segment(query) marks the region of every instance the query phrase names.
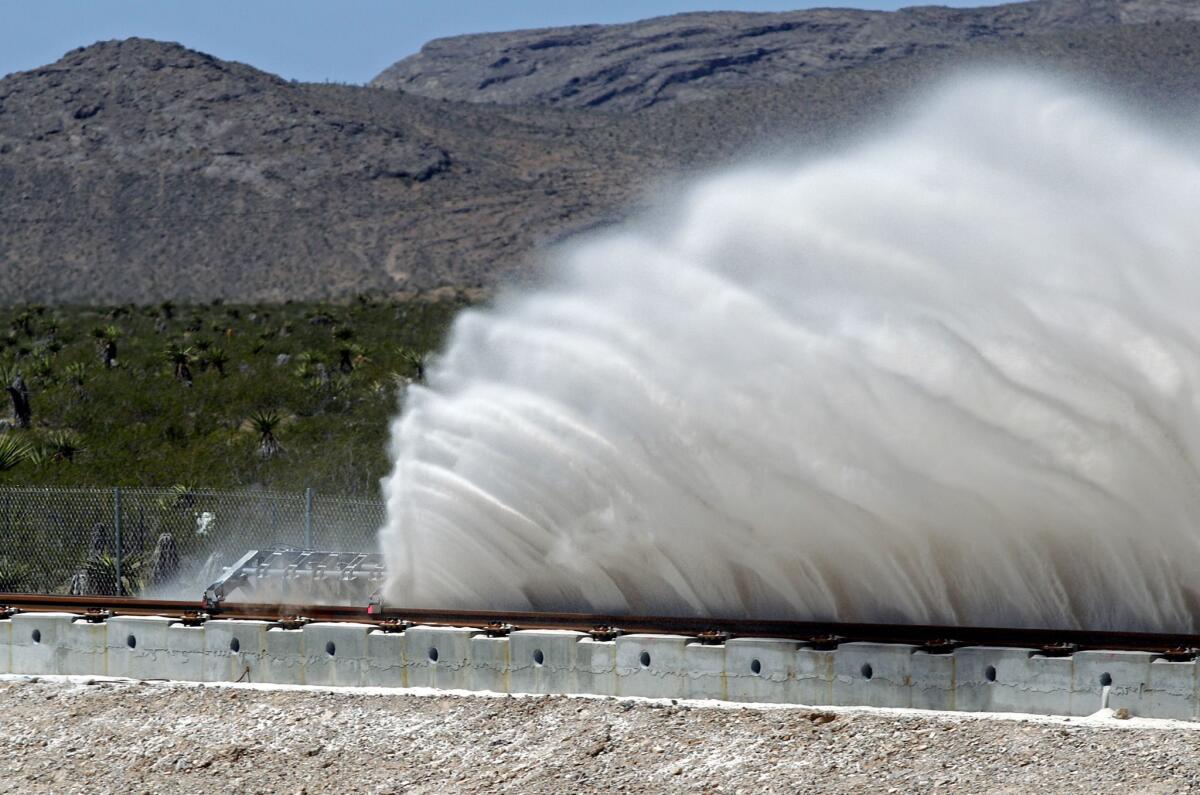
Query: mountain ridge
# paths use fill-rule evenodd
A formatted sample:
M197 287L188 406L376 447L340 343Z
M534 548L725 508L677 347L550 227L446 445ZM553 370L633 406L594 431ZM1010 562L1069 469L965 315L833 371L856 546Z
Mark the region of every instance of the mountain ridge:
M1200 19L1200 5L1182 0L1039 0L973 8L918 6L891 11L826 8L781 12L691 12L614 25L584 25L456 36L430 41L417 53L390 65L371 84L431 97L483 103L601 108L614 111L634 111L665 103L691 102L754 85L787 82L818 74L909 57L932 50L954 48L984 38L1007 38L1161 20Z
M366 293L401 297L461 294L476 298L539 278L555 244L575 234L642 215L647 195L761 152L795 158L844 142L895 113L934 82L979 64L1010 63L1072 74L1123 93L1133 105L1187 115L1200 105L1200 23L1106 25L1052 34L998 39L736 91L693 102L662 103L633 113L456 102L379 88L295 83L170 43L132 38L74 50L52 65L0 79L0 273L0 302L105 304L222 300L244 302L342 299Z

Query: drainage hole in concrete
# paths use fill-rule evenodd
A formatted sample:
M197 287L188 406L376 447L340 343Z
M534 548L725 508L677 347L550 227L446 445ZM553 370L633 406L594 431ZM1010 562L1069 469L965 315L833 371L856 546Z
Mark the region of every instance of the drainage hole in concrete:
M432 662L436 663L438 661L439 655L438 649L435 647L431 647L428 652L428 659Z
M331 657L335 655L336 651L336 647L334 641L330 641L326 643L325 648L327 655Z
M996 670L994 666L989 665L985 669L984 673L985 677L988 682L996 682Z
M870 680L873 676L873 671L872 666L868 663L866 663L861 666L860 672L863 678Z
M1113 681L1111 675L1106 672L1101 674L1099 681L1100 685L1103 687L1111 686Z
M40 644L41 640L41 633L39 629L34 629L31 634L31 639L34 644Z
M651 657L648 651L641 651L639 658L640 663L643 668L649 668L651 661Z
M756 659L753 659L750 665L751 672L755 675L759 675L761 673L762 667L760 660Z
M533 661L536 666L542 666L544 663L544 654L542 650L536 649L533 653L532 657Z
M236 638L231 639L229 646L231 652L236 653L240 652L240 643L239 639L235 637Z
M136 648L137 643L137 639L133 634L129 634L126 639L126 643L128 648L132 649Z

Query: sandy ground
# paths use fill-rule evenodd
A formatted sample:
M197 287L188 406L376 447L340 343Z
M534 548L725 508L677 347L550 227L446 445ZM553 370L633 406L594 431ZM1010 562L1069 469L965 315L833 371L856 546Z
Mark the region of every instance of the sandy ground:
M889 710L730 706L712 703L553 697L508 697L404 691L194 685L52 677L0 677L0 793L165 793L484 792L514 790L522 793L711 791L722 792L1006 792L1053 791L1172 792L1200 789L1200 732L1197 725L1167 721L980 716Z

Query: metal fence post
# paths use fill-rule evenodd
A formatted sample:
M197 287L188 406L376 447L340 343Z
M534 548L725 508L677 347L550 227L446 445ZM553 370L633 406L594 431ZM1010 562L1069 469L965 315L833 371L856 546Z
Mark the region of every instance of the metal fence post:
M305 491L305 547L308 549L314 549L313 534L313 488L307 487Z
M115 486L113 495L114 499L114 543L116 590L118 596L123 595L122 572L123 552L121 488Z

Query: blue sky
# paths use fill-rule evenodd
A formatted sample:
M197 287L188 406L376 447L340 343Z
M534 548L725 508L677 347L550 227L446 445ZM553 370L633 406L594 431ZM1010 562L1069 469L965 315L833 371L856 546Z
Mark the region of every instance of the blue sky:
M0 0L0 75L53 62L69 49L106 39L140 36L179 42L226 59L242 61L288 78L309 81L365 82L393 62L418 50L427 39L456 34L569 24L621 22L691 10L785 10L839 3L774 2L770 0L752 2L693 0L607 0L601 4L563 0L408 0L335 2L331 0L21 0ZM916 2L863 1L843 3L852 7L890 10ZM951 0L944 5L976 6L990 3Z

